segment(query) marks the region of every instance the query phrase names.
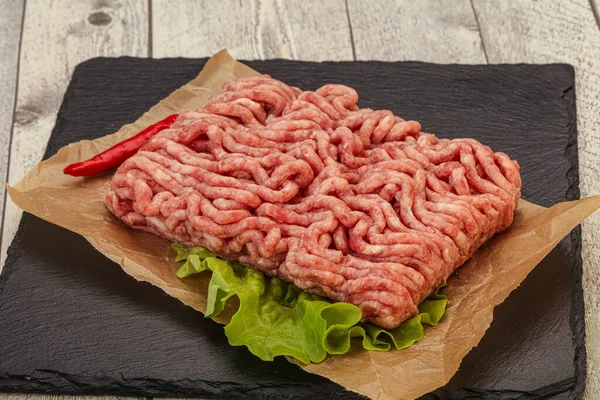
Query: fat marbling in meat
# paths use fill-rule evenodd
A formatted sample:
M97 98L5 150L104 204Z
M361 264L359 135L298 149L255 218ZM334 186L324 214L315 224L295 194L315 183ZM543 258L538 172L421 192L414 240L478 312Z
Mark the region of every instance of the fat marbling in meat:
M392 329L417 313L417 305L473 254L488 239L511 224L520 193L521 183L518 163L473 139L442 139L422 131L419 122L405 120L386 110L359 109L357 92L348 86L328 84L315 91L303 91L266 76L239 78L225 84L220 93L199 110L183 112L173 126L157 135L118 169L104 198L109 209L127 225L191 246L200 245L229 260L249 265L314 293L359 306L364 320Z

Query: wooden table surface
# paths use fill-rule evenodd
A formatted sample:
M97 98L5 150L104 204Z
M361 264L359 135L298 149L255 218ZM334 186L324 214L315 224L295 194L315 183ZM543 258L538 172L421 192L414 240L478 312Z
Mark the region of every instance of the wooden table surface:
M0 0L0 176L11 184L16 183L42 157L64 93L75 66L88 59L101 56L170 57L206 57L225 47L238 59L258 59L281 58L316 61L333 60L416 60L440 63L492 64L501 63L569 63L575 67L579 142L579 163L581 196L600 194L600 37L599 18L600 0L424 0L420 1L300 0L176 0ZM588 367L586 399L600 399L600 211L583 223L583 257ZM0 270L22 214L6 196L3 186L0 190L0 208L2 212ZM0 400L13 400L29 398L70 398L74 396L40 396L0 394Z

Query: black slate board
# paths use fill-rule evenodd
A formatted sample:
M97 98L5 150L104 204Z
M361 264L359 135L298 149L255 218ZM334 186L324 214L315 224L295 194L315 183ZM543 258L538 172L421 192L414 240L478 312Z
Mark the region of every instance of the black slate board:
M225 398L296 398L341 399L360 398L326 379L305 372L281 358L268 364L253 357L246 349L228 346L221 327L149 284L137 282L96 251L82 237L29 215L24 216L0 280L0 391L75 394L105 394L151 396L215 396ZM423 129L445 137L474 137L520 161L524 181L523 198L545 206L579 197L573 69L567 65L516 65L478 66L372 62L312 63L277 60L248 62L253 68L308 90L329 82L345 83L358 89L363 107L390 109L405 118L422 121ZM479 346L469 353L448 385L423 398L429 399L488 398L499 399L572 398L583 391L586 372L579 230L575 230L538 266L496 311L494 322ZM206 60L178 59L157 60L123 58L90 60L78 66L67 91L45 157L49 157L69 142L106 135L131 121L198 73Z

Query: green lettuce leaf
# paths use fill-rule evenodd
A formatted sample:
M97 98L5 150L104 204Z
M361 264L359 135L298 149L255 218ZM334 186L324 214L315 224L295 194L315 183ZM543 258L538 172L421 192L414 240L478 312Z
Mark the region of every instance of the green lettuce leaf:
M182 279L190 275L210 271L212 275L209 285L206 317L214 317L220 314L229 298L237 296L239 300L239 308L225 327L225 332L230 344L236 346L247 346L252 353L263 360L270 361L280 355L291 356L304 363L317 363L323 361L327 354L345 354L350 348L352 338L361 338L363 349L378 351L407 348L424 337L424 324L434 326L440 321L446 309L447 297L440 293L441 286L419 305L419 314L393 330L386 330L372 324L360 323L361 311L356 305L340 302L332 303L327 299L310 293L274 277L270 277L252 268L229 262L219 258L205 248L172 244L173 249L177 251L176 262L186 261L177 272L177 276Z

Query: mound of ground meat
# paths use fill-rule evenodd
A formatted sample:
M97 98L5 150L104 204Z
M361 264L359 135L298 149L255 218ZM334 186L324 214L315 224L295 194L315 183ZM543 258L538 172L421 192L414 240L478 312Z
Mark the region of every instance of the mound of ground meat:
M392 329L417 313L417 305L473 254L482 243L511 224L520 193L521 183L518 163L473 139L445 140L421 131L419 122L406 121L387 110L359 109L357 92L348 86L328 84L314 92L301 90L266 76L240 78L225 84L220 93L199 110L182 113L173 126L157 135L118 169L104 198L109 209L128 225L183 244L203 246L229 260L251 266L317 294L359 306L364 320Z

